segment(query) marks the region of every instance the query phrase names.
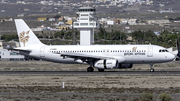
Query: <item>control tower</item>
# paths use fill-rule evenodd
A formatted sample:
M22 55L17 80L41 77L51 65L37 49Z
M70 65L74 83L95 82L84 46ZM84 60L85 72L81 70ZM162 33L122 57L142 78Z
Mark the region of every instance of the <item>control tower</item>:
M80 7L76 13L78 17L77 16L77 21L74 21L73 27L79 29L80 31L80 45L90 45L94 44L94 28L99 28L99 23L97 22L97 18L95 18L96 10L95 8L91 7Z

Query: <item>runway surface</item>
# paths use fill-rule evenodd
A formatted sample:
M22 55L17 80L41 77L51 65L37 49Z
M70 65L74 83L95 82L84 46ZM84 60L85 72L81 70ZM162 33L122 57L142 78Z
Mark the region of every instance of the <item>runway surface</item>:
M180 71L157 71L153 72L147 71L111 71L99 72L95 71L95 72L79 71L0 71L0 75L5 74L97 74L95 75L100 74L104 74L102 75L107 74L171 74L175 75L176 74L180 74Z

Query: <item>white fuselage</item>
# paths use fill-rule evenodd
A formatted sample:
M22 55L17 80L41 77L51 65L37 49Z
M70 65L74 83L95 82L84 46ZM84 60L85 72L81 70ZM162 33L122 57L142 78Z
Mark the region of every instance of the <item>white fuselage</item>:
M48 61L63 63L76 63L76 58L65 58L61 56L61 53L74 53L86 55L97 56L95 57L99 56L112 57L118 60L119 63L131 64L148 63L161 63L171 61L176 57L174 55L168 52L161 52L158 50L166 49L162 47L154 45L92 45L88 46L74 45L54 45L50 46L44 45L42 46L33 46L29 47L32 51L29 55L29 56L37 58ZM28 47L26 47L27 48L28 50Z

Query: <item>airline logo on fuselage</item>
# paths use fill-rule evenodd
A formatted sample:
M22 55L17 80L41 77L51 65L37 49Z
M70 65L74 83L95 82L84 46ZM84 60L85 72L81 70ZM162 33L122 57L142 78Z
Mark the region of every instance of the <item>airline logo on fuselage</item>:
M137 47L133 47L132 50L135 51L137 50Z
M137 47L133 47L132 50L133 51L125 51L124 56L128 56L137 55L135 56L140 55L146 55L146 53L142 51L137 51Z
M19 34L19 41L23 43L25 48L25 43L29 41L30 36L29 35L30 30L26 32L24 31Z

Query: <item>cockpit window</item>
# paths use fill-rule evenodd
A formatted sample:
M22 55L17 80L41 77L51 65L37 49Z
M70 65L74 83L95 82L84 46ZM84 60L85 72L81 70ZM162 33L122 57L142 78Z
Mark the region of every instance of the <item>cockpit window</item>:
M168 50L164 49L160 49L159 52L170 52Z

